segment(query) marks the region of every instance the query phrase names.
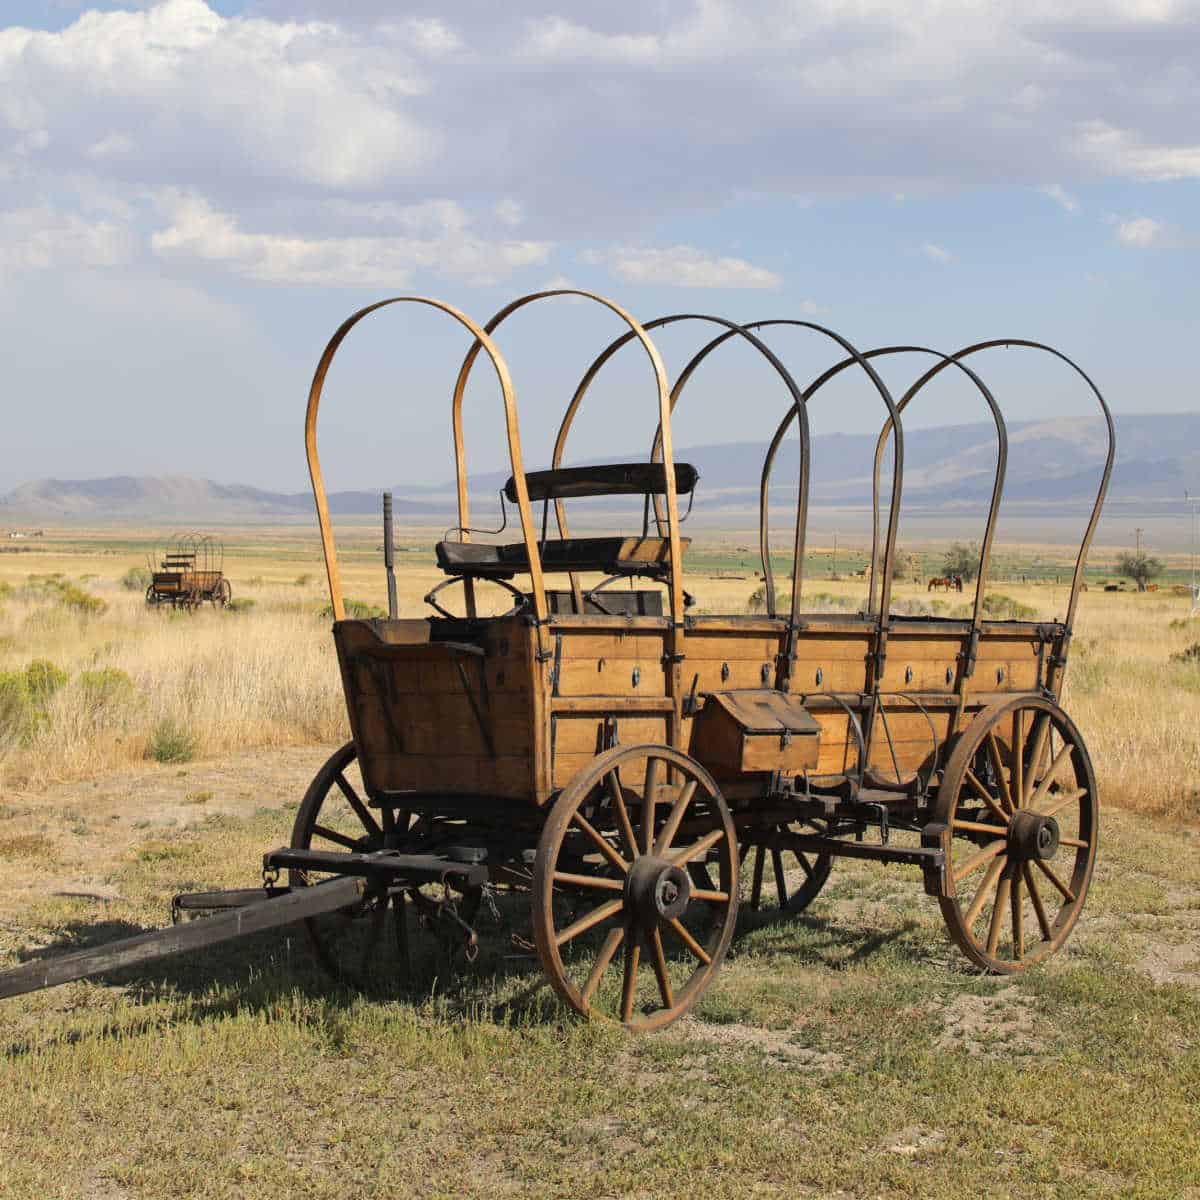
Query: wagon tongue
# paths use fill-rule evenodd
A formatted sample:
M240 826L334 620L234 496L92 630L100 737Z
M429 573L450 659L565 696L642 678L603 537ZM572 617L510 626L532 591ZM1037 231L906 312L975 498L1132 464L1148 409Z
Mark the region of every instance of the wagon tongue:
M0 998L15 996L215 944L278 927L354 904L362 897L366 884L361 878L340 878L312 887L268 897L205 919L186 922L96 947L32 961L0 974Z
M280 927L354 906L369 895L393 885L451 881L465 887L478 886L488 878L486 866L456 863L431 855L404 855L387 852L359 854L282 849L264 856L266 868L312 870L335 873L336 877L307 887L250 889L176 897L172 908L177 916L206 910L215 914L95 947L39 959L0 973L0 999L51 987Z

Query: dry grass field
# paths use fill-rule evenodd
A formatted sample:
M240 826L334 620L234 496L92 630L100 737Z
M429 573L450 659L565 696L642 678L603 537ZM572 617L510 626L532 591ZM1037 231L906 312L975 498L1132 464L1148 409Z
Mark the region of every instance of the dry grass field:
M336 990L315 969L302 936L274 935L139 971L0 1003L0 1197L640 1196L1200 1197L1200 941L1200 662L1181 658L1200 636L1182 595L1109 594L1094 585L1083 598L1064 704L1080 724L1098 768L1104 808L1100 862L1088 907L1067 949L1043 968L1015 980L979 977L949 946L936 908L913 873L843 860L815 905L800 919L744 912L732 955L696 1013L665 1034L638 1039L571 1019L509 939L523 924L520 900L505 904L476 964L456 967L425 945L407 992L369 1000ZM163 923L174 891L253 884L261 851L285 841L303 787L346 728L314 539L284 529L233 533L226 567L240 612L152 613L120 577L144 559L144 534L101 531L49 538L35 552L0 555L0 966L48 948L92 944ZM703 611L743 611L758 585L736 538L697 547L688 583ZM372 530L350 530L344 540L347 595L380 605L384 583ZM412 531L399 558L402 610L415 615L435 576L427 549L436 534ZM1065 585L999 582L992 590L1042 617L1063 613ZM808 590L819 607L858 603L863 581L817 579ZM917 611L932 598L914 582L898 586L898 603Z

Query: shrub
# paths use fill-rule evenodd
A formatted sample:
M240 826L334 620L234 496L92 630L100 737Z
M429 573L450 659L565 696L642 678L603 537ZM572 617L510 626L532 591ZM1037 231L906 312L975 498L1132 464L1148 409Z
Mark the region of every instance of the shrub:
M346 617L354 619L371 619L387 617L386 609L358 600L346 597L343 602ZM326 605L318 612L318 616L325 619L332 619L334 615L332 605Z
M0 579L0 600L7 598L13 591L12 585L5 581Z
M1004 619L1025 620L1034 618L1036 614L1036 609L1001 593L989 593L984 598L982 607L985 614L994 619Z
M308 573L302 573L296 577L294 582L296 587L306 587L311 583L313 576Z
M155 725L147 747L146 756L160 763L180 763L192 761L199 746L199 737L170 718L164 718Z
M226 605L224 611L232 614L247 613L254 608L256 604L256 599L249 597L239 597L230 600Z
M121 586L127 590L141 593L146 591L152 581L152 574L150 570L141 566L135 566L126 571L120 580Z
M99 710L107 709L134 696L136 690L132 680L126 672L114 667L104 667L99 669L81 671L77 677L76 683L83 695L86 704L92 709Z
M765 582L752 593L747 602L747 609L751 612L767 612L767 596ZM778 588L775 592L775 610L778 614L788 604L788 600Z
M943 557L942 568L947 577L961 576L964 581L972 581L977 575L981 551L977 543L966 544L961 542L953 542Z
M25 672L5 671L0 673L0 738L22 742L31 736L38 724L38 710L29 689Z
M64 607L84 616L100 616L107 610L107 603L101 599L70 583L59 584L58 602Z
M1161 561L1142 552L1127 552L1120 555L1117 560L1117 570L1119 574L1133 580L1137 585L1139 592L1144 592L1148 581L1162 573L1164 567Z
M1175 662L1195 666L1200 666L1200 642L1193 643L1184 650L1174 653L1170 656L1172 661Z
M29 663L25 671L26 684L31 698L36 705L44 709L50 698L66 684L69 678L68 673L47 659L37 659Z

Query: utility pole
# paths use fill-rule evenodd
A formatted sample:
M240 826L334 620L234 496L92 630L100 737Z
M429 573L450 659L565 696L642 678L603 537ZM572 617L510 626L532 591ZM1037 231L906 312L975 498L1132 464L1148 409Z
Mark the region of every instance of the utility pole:
M836 579L838 577L837 566L838 538L836 529L833 533L833 551L832 578Z
M1136 550L1136 554L1140 559L1142 552L1142 536L1145 528L1139 527L1135 528Z

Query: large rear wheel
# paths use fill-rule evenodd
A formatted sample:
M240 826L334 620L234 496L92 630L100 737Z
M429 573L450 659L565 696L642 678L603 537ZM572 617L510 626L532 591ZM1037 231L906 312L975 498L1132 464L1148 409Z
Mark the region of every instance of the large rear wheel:
M1026 696L996 703L979 714L958 741L949 758L937 798L936 819L943 827L941 843L945 858L938 900L951 937L973 963L991 972L1008 974L1024 970L1056 952L1068 938L1083 908L1094 867L1098 838L1098 793L1092 764L1079 731L1058 704L1040 697Z

